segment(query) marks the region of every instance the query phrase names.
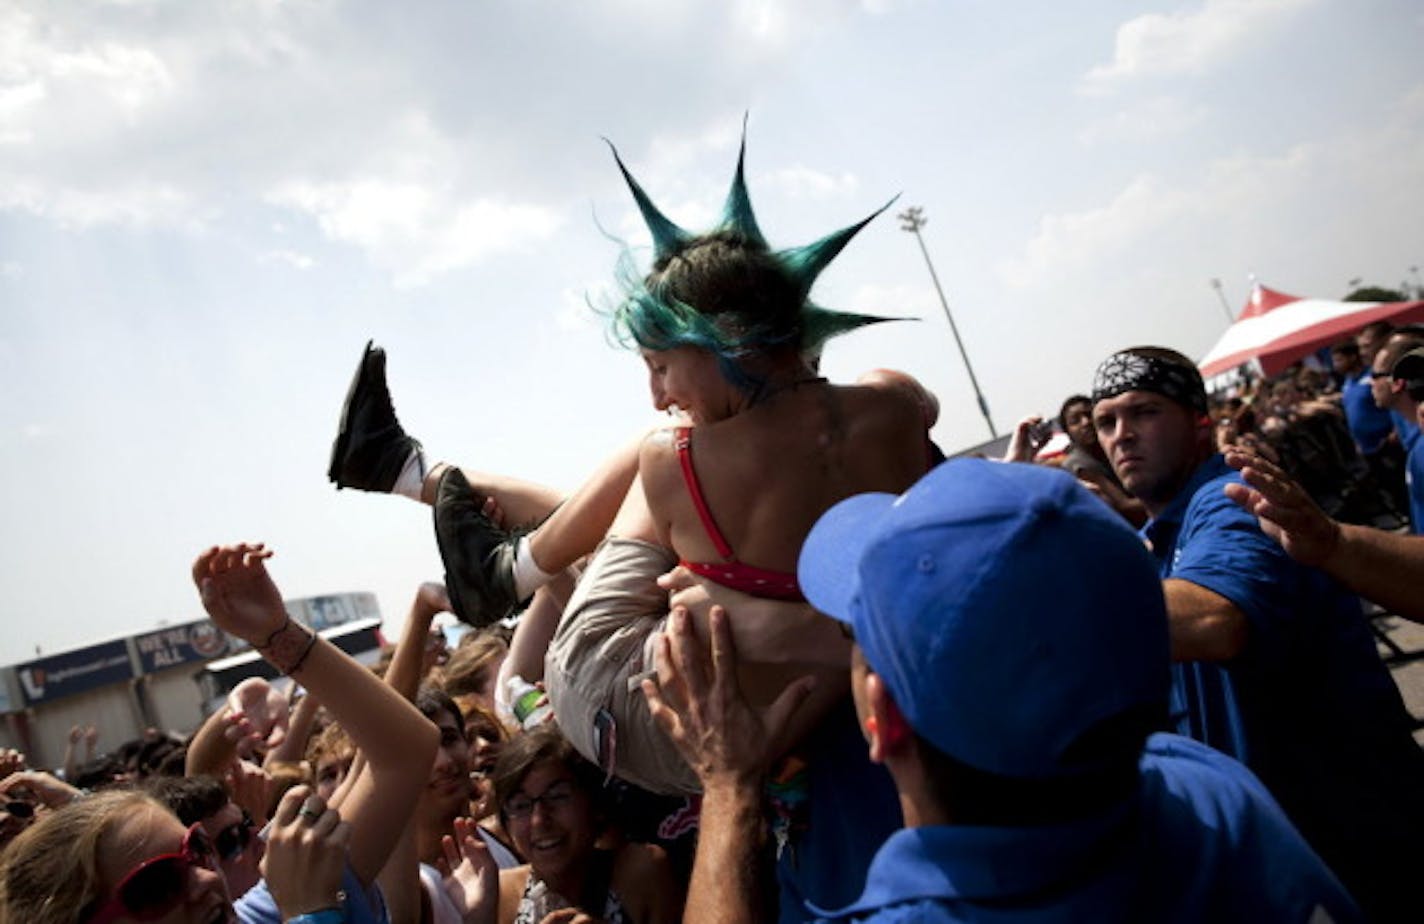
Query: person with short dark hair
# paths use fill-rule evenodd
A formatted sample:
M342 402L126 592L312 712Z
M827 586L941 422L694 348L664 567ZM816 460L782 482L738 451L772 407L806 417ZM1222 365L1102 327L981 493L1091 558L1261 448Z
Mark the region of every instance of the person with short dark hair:
M1394 407L1394 393L1391 387L1391 373L1393 366L1406 352L1424 345L1424 335L1400 328L1390 335L1373 357L1371 382L1373 398L1378 406L1388 411L1394 423L1396 437L1406 455L1414 449L1420 434L1420 426L1413 417Z
M1173 717L1181 732L1243 761L1257 773L1301 831L1373 918L1389 919L1410 905L1411 858L1424 827L1424 755L1411 737L1411 721L1393 681L1379 656L1358 600L1318 570L1299 565L1261 531L1254 517L1227 497L1223 488L1241 479L1214 450L1204 386L1194 363L1175 351L1153 346L1119 351L1101 364L1094 378L1094 423L1119 477L1153 516L1141 532L1157 561L1164 588L1173 659Z
M1076 477L1092 492L1107 503L1136 528L1146 522L1147 514L1141 503L1126 492L1113 470L1099 442L1092 421L1092 400L1082 395L1072 395L1062 403L1058 417L1059 425L1071 442L1071 448L1060 465Z
M1416 347L1405 352L1391 364L1390 375L1391 409L1419 424L1421 403L1424 399L1424 347ZM1406 458L1406 480L1409 502L1411 533L1424 535L1424 440L1416 440ZM1389 353L1388 347L1381 355Z
M236 901L260 880L263 845L257 834L252 817L230 799L228 792L218 780L208 776L188 777L153 777L144 787L148 793L168 807L185 827L199 822L212 842L231 897Z
M1372 366L1363 359L1356 340L1345 340L1331 348L1333 368L1340 379L1341 404L1351 436L1375 480L1388 494L1397 509L1403 508L1403 453L1397 439L1390 439L1395 429L1390 413L1376 404L1371 386Z
M826 512L805 543L797 573L813 605L845 624L853 638L852 691L871 759L886 765L898 789L905 824L877 851L860 897L842 909L811 909L816 919L832 921L1252 921L1359 920L1358 908L1256 779L1238 763L1193 741L1152 731L1166 721L1169 688L1167 619L1154 563L1130 528L1065 474L1048 468L960 459L937 468L902 495L864 493ZM792 689L763 716L741 698L725 612L713 613L710 666L684 612L677 614L659 652L657 681L643 683L656 715L703 780L705 797L686 922L754 920L756 883L749 846L758 831L757 787L771 742L806 691ZM1042 586L1056 588L1051 607L1044 604Z
M1361 361L1367 366L1372 366L1375 356L1395 330L1394 325L1388 321L1380 320L1364 325L1356 335L1355 341L1360 353Z

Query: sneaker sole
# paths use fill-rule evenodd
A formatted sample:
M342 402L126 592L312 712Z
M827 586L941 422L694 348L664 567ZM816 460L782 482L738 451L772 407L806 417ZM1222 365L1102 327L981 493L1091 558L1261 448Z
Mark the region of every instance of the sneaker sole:
M458 581L454 579L447 564L454 552L447 544L445 524L445 515L448 505L441 502L447 492L445 483L453 478L458 478L460 482L464 482L464 490L469 492L473 501L474 493L457 467L451 466L442 476L438 484L434 503L432 507L432 516L438 551L442 564L445 568L445 584L452 611L461 621L477 629L484 628L497 620L476 618L478 614L471 612L466 606L458 589Z
M365 385L367 360L378 348L373 348L374 340L368 340L363 352L362 357L344 400L339 421L338 433L333 443L328 470L328 480L336 485L338 490L348 487L339 477L341 462L346 454L350 439L350 412L358 397L364 391Z

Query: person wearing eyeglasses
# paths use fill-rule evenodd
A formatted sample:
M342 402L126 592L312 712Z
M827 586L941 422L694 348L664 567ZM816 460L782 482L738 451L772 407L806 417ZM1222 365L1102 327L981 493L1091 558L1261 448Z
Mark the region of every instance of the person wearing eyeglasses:
M262 841L256 837L256 825L248 813L233 802L220 782L212 777L194 777L166 777L154 779L145 787L149 793L169 808L184 825L200 823L213 844L231 896L238 899L261 879L260 866L263 854Z
M545 725L517 736L504 746L492 775L501 820L527 864L500 872L497 924L537 924L554 912L582 913L607 924L657 924L681 920L681 891L660 848L644 844L623 843L605 850L606 842L615 838L605 828L600 802L601 773L582 758L554 725Z

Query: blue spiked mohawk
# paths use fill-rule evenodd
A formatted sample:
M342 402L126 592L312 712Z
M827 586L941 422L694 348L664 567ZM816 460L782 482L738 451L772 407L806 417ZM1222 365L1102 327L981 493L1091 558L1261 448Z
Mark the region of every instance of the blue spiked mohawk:
M893 199L860 221L804 246L773 252L758 226L745 183L745 119L736 169L718 224L705 234L694 234L676 225L660 211L626 167L611 141L607 143L653 238L653 272L640 279L626 250L617 270L625 298L613 313L613 333L622 343L659 351L689 345L714 352L726 378L748 389L756 385L740 367L739 360L751 353L788 346L805 354L819 351L828 339L869 324L898 319L835 311L813 304L808 297L816 278L860 230L893 203Z

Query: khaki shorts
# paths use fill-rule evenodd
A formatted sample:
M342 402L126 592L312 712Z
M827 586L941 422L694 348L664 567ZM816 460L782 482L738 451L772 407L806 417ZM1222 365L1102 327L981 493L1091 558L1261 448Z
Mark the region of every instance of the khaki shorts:
M653 668L648 652L651 637L663 627L667 616L667 593L656 585L656 578L676 565L676 559L669 550L642 541L612 537L605 540L588 564L561 619L546 656L544 683L561 730L582 756L599 765L594 728L595 714L605 709L615 722L614 764L610 769L614 774L654 793L684 795L701 791L695 775L653 719L638 682Z

